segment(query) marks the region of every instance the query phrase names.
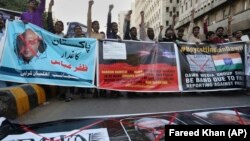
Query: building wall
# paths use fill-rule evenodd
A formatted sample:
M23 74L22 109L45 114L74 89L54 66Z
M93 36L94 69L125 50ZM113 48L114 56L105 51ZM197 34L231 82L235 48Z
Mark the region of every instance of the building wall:
M137 27L139 30L139 25L141 21L140 11L144 11L145 18L145 22L147 26L147 27L151 27L154 29L155 33L155 35L158 35L160 25L163 25L166 29L172 22L172 18L174 14L179 14L178 11L177 2L179 2L179 0L135 0L135 6L133 10L133 14L132 17L134 17L134 23L131 25Z
M119 11L118 18L118 25L119 31L118 32L120 33L118 33L122 39L124 35L123 30L124 21L125 17L128 12L129 11L121 11L120 13Z
M189 25L190 19L190 14L192 9L195 9L195 24L201 26L204 17L208 15L209 30L215 31L217 27L223 26L226 30L227 28L227 19L230 14L230 12L233 17L232 28L233 31L240 30L242 30L246 32L246 33L249 32L250 26L250 15L249 17L250 11L250 0L231 0L232 2L230 3L226 0L181 0L179 7L180 14L178 23L175 28L179 28L182 27L186 29L186 32Z

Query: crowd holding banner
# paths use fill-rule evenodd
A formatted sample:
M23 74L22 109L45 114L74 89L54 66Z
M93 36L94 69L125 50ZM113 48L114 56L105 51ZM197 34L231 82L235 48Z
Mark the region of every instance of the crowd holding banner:
M249 63L244 60L249 60L249 55L245 55L245 49L249 50L245 42L240 42L220 44L185 44L146 42L130 41L104 40L99 42L99 55L96 54L96 47L98 43L96 39L86 38L63 38L48 32L37 26L30 24L24 24L19 21L10 21L7 25L7 30L6 34L1 41L0 72L0 80L27 83L34 83L64 86L87 87L95 87L94 80L95 72L97 72L97 88L103 89L144 92L173 92L201 90L213 90L239 88L246 88L245 68L247 76L249 73ZM97 71L95 68L96 60L98 60Z

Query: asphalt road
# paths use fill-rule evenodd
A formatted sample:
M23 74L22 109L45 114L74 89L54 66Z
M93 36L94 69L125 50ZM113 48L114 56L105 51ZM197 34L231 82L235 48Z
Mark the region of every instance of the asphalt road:
M200 93L170 94L163 94L155 96L141 96L133 98L128 98L125 94L118 98L109 98L111 97L103 98L98 98L88 97L83 99L78 95L73 95L73 100L69 102L61 101L55 98L48 102L32 110L31 111L15 120L15 122L21 123L25 124L38 123L57 120L89 116L111 115L130 114L151 113L177 111L191 110L198 109L217 108L222 107L245 106L250 106L250 96L246 95L243 91L235 91L233 92L227 92L205 93Z

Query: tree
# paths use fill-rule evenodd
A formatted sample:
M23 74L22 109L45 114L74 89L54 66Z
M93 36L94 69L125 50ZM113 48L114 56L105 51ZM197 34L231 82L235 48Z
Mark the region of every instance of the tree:
M25 11L27 3L27 0L0 0L0 6L1 8L17 11L21 11L19 12Z

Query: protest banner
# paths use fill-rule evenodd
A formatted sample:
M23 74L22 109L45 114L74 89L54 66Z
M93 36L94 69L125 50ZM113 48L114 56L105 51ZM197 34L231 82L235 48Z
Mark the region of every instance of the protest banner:
M175 92L179 91L178 73L177 69L178 65L176 59L176 48L174 43L162 43L127 41L118 42L116 41L104 41L101 43L99 43L99 61L98 78L99 88L103 89L120 90L130 91L149 92Z
M245 88L245 78L244 49L245 43L228 43L226 44L198 44L200 45L194 44L180 44L179 46L181 73L182 82L182 86L184 91L195 90L206 90L204 91L211 90L227 89L238 88Z
M25 24L20 21L9 21L7 27L7 34L6 39L4 43L0 48L3 48L0 63L0 79L4 81L9 81L25 83L31 83L44 84L64 86L87 87L95 87L94 82L96 50L96 39L80 38L62 38L32 24Z

